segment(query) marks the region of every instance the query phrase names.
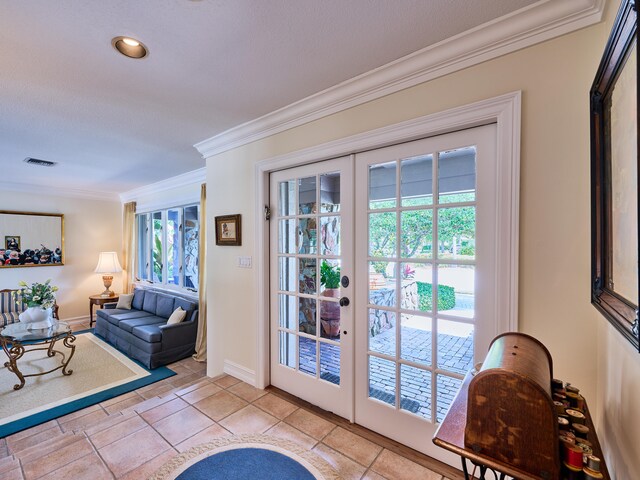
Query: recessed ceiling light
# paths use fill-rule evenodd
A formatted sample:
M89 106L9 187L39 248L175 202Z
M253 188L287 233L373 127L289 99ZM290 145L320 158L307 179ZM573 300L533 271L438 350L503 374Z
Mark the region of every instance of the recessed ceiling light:
M146 57L148 54L148 50L145 45L137 40L130 37L119 36L112 39L112 46L121 54L131 58L138 59Z

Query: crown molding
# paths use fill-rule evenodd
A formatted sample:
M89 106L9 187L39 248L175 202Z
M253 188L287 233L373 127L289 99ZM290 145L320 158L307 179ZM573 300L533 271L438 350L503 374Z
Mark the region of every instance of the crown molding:
M598 23L602 17L605 0L542 0L534 4L418 51L270 113L221 133L194 145L204 159L341 111L454 72L577 30Z
M204 183L206 180L206 166L202 168L188 172L151 184L128 191L120 194L120 201L123 203L132 201L136 201L146 196L164 192L172 189L190 185L196 183ZM198 197L199 199L199 190Z
M0 190L35 194L36 195L49 195L61 197L80 198L108 201L119 201L119 197L117 193L111 192L93 190L71 189L64 187L60 187L53 185L43 185L2 182L0 182Z

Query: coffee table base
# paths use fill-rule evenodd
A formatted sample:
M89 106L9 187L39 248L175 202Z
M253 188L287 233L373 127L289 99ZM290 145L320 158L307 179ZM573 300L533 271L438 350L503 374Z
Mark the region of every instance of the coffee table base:
M13 386L13 390L20 390L25 384L25 379L28 377L40 376L48 374L61 369L63 374L67 376L72 374L73 370L67 368L75 352L75 343L76 338L72 332L68 331L42 341L34 341L24 344L17 340L10 338L0 336L0 343L9 360L3 364L8 370L12 372L17 376L20 383ZM62 357L61 364L55 368L45 372L30 374L23 374L18 367L18 360L27 352L36 351L39 350L47 350L47 357L52 357L58 354ZM68 356L63 352L54 348L61 339L63 346L69 349Z

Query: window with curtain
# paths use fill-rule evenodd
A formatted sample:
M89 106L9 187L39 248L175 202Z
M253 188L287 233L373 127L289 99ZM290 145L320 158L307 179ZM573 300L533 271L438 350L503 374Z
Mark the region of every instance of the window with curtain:
M157 284L183 288L193 291L198 291L199 246L199 204L185 206L145 213L136 215L137 241L137 266L136 279Z

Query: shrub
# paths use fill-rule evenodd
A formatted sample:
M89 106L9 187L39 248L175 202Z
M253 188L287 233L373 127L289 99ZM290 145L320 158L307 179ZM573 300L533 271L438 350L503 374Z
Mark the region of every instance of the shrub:
M470 245L465 245L467 246L463 246L459 251L459 255L474 256L475 254L475 249L474 247Z
M438 300L438 310L441 311L453 309L455 306L455 292L454 287L443 285L438 285L438 290L437 294ZM419 301L419 311L432 311L432 284L418 281L417 285Z

